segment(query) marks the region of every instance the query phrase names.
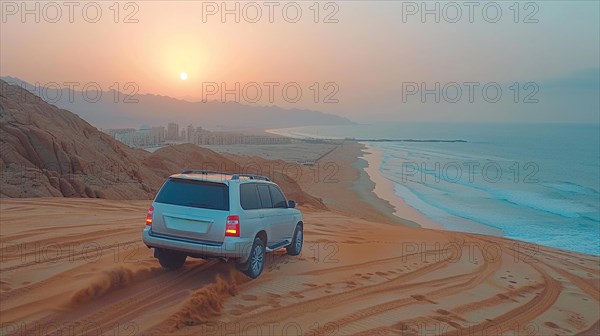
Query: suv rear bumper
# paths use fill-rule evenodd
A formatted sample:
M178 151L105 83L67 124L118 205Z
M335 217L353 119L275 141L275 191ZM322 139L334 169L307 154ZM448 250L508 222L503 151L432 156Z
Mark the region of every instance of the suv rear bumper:
M223 243L202 242L187 240L183 238L167 236L160 236L153 233L150 226L146 226L143 232L143 241L148 247L155 248L160 248L183 252L188 254L193 257L222 257L239 259L239 263L247 261L252 246L255 238L226 237Z

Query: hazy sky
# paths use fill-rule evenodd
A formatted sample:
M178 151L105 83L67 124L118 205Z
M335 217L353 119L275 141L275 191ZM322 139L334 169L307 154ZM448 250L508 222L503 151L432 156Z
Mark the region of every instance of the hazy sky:
M378 1L296 2L226 2L227 9L239 8L239 24L231 13L222 18L223 2L178 1L100 2L101 16L96 16L97 6L78 1L70 16L68 5L62 2L39 2L38 12L33 2L26 5L40 16L37 24L35 14L23 14L22 2L2 1L0 74L39 83L94 82L106 90L135 81L140 93L151 93L191 99L221 99L222 82L232 90L238 81L240 102L251 103L256 96L256 82L263 93L258 103L268 104L269 88L273 87L273 105L307 108L344 115L356 120L529 121L563 121L598 122L598 73L600 54L599 1L548 1L526 2L472 2L428 2L425 8L419 8L423 2ZM482 87L491 82L503 85L502 98L493 104L483 98ZM422 96L420 91L407 94L413 82L433 89L440 82L441 103L436 103L434 94ZM471 103L464 82L478 82ZM463 92L455 104L455 86L448 83L457 83ZM302 89L302 97L294 104L295 89ZM180 80L181 71L188 73L187 81ZM424 9L435 9L422 17ZM287 84L287 96L280 91ZM436 5L440 23L436 23ZM577 85L586 79L589 85ZM258 19L256 8L263 14Z

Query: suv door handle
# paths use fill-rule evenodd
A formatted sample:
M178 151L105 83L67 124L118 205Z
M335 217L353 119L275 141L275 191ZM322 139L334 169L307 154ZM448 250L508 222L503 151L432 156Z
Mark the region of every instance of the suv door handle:
M260 213L262 214L259 214L260 219L261 218L264 218L264 214Z

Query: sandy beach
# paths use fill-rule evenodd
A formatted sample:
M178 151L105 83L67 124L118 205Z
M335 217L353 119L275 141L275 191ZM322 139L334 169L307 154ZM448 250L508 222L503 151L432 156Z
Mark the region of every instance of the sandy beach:
M329 162L337 165L335 174L309 175L316 167L301 166L304 173L297 179L304 191L323 200L328 209L300 206L305 218L305 246L300 257L290 257L280 250L268 256L265 272L259 279L250 281L229 263L188 259L183 269L172 272L162 270L140 238L149 201L124 201L58 198L2 199L0 203L2 258L0 289L2 335L21 335L27 332L37 335L84 334L135 335L218 335L233 334L256 335L432 335L497 335L597 335L600 297L600 269L598 257L544 247L503 238L399 225L404 220L435 229L413 209L399 202L386 202L393 190L377 171L380 154L352 142L346 142L319 160L320 168ZM240 163L258 161L258 157L237 158ZM367 173L356 167L364 167L367 161Z
M389 180L380 172L379 168L383 158L382 151L363 143L366 147L365 153L362 158L368 162L368 165L365 169L369 177L375 184L373 192L380 198L389 202L394 209L393 214L401 219L410 221L416 223L422 227L433 229L444 229L442 225L431 220L417 210L410 206L400 197L395 194L394 187L394 182Z

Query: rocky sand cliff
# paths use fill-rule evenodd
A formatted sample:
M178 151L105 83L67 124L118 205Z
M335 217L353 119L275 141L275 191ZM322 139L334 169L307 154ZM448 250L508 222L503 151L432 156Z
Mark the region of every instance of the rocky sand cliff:
M208 149L189 144L167 147L152 153L126 146L91 125L72 112L57 108L20 87L0 81L0 197L76 197L118 199L152 199L167 176L185 169L221 169L239 173L244 169L233 156L225 157ZM282 186L290 198L294 198L300 203L323 207L321 200L304 193L296 182L281 173L274 173L271 177Z

